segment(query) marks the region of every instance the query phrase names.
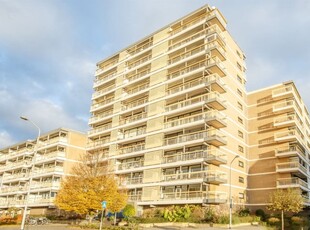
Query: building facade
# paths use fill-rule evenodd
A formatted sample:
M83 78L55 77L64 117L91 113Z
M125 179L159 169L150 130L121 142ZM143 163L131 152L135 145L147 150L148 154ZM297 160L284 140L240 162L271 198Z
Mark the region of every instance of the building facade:
M232 38L226 29L226 20L218 9L205 6L174 22L112 56L98 63L92 99L88 149L90 153L102 153L102 160L111 166L111 170L120 178L120 184L128 189L129 199L141 207L160 206L174 204L224 204L228 203L230 183L234 202L238 204L246 204L248 199L246 192L247 186L248 133L247 106L247 95L245 89L246 78L245 55ZM231 162L237 155L240 157ZM230 181L230 165L232 177Z
M86 153L85 145L86 147L87 138L85 134L79 132L61 128L42 135L39 137L39 144L32 140L19 143L0 150L0 209L6 209L14 207L19 208L23 208L27 200L31 214L45 214L47 210L56 208L53 202L60 187L60 183L63 177L70 174L70 170L75 163L80 161L82 156ZM28 191L30 193L28 200L27 195Z

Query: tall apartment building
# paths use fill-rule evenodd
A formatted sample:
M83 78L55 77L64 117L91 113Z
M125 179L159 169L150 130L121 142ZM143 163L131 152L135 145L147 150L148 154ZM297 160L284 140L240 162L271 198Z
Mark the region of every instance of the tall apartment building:
M72 166L79 161L81 156L86 153L85 147L87 139L85 134L72 130L60 128L44 134L39 137L39 144L32 140L22 142L5 148L0 150L0 209L7 209L12 207L23 208L25 204L26 198L28 201L28 205L31 214L45 214L47 210L56 208L53 202L60 187L60 183L63 177L69 174ZM30 191L30 195L28 199L27 198L27 192ZM30 177L32 180L29 188L29 183Z
M235 157L240 156L231 165L232 196L235 203L242 204L247 203L247 164L248 154L247 111L245 84L245 55L232 38L226 29L226 21L220 11L207 5L172 23L110 57L98 63L92 99L88 149L92 153L101 153L103 160L111 166L113 171L120 179L120 183L128 189L130 200L135 202L140 207L160 206L174 204L224 204L228 202L230 164Z
M249 160L248 195L250 204L255 208L259 208L267 204L266 194L278 188L299 188L304 199L305 205L310 206L310 170L309 166L310 160L310 124L309 113L296 88L293 82L287 82L282 84L259 90L248 94L249 140L250 149Z

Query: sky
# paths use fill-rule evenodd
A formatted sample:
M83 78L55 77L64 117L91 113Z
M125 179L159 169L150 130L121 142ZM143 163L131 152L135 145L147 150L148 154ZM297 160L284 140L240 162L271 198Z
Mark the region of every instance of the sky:
M104 59L155 31L206 4L217 7L224 15L228 22L227 29L247 56L247 90L249 91L291 80L295 82L306 104L310 109L310 13L310 1L306 0L212 0L206 1L198 0L37 0L0 0L0 149L12 144L36 137L37 131L31 124L20 119L22 115L28 117L40 127L43 133L60 127L64 127L85 132L89 129L88 124L94 74L97 62Z

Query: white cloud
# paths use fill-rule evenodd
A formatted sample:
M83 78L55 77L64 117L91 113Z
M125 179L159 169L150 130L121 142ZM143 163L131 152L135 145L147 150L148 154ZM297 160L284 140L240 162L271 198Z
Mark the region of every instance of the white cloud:
M10 135L7 131L3 130L0 130L0 150L3 147L11 145L15 143L15 141Z

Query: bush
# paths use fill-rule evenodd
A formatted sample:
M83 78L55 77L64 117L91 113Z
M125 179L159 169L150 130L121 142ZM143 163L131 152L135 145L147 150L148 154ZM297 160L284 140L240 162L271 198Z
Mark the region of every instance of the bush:
M278 225L280 223L280 219L275 217L272 217L268 219L268 224L272 225L270 226Z
M215 223L216 222L215 213L213 209L209 207L209 208L206 209L204 213L204 220L207 222Z
M162 217L170 222L174 222L185 221L189 219L191 215L191 210L188 204L183 207L177 206L173 206L169 208L165 208L162 212Z
M228 224L229 222L229 215L222 215L220 216L219 216L216 223L221 224Z
M247 208L243 209L240 209L237 213L239 214L237 215L241 217L248 216L250 215L250 210Z
M127 218L128 218L132 217L136 215L136 211L134 206L131 204L127 204L123 210L123 215Z
M255 211L255 215L259 217L260 217L261 220L264 221L266 220L266 212L265 214L264 210L260 209L258 209Z
M291 220L292 224L301 226L302 225L304 221L303 218L297 216L293 216L292 218L291 216Z

